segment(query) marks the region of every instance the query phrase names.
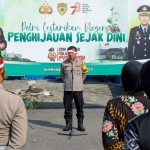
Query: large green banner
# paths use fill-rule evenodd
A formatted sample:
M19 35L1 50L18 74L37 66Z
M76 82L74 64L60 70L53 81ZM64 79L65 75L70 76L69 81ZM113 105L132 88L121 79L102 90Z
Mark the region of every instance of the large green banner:
M150 57L150 37L149 16L150 9L148 0L127 0L123 1L119 0L81 0L77 1L75 0L66 0L62 1L56 0L49 0L45 1L41 0L0 0L0 26L3 30L5 38L7 42L7 48L1 52L5 60L8 75L43 74L59 74L61 62L68 58L67 47L72 46L76 46L78 51L78 58L86 62L89 70L89 74L119 74L124 63L129 60L138 60L143 62L148 60Z

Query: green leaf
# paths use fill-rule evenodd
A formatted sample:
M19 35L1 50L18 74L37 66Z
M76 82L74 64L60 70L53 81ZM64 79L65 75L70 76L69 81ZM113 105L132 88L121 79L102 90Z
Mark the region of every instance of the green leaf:
M109 10L113 11L115 9L113 7Z
M134 97L130 96L128 97L129 99L130 104L131 103L135 102L135 97L133 96Z
M114 131L112 130L110 131L109 131L108 135L109 137L113 137L114 135Z
M116 12L114 12L114 13L120 15Z
M107 123L108 121L109 120L105 120L104 122L103 120L103 124Z
M144 110L142 110L141 112L140 110L140 115L144 114Z
M35 108L36 108L39 103L38 101L34 100L33 100L32 104L34 109Z
M140 114L140 112L137 112L136 115L139 116Z
M108 17L107 22L111 24L112 22L112 18L109 18Z

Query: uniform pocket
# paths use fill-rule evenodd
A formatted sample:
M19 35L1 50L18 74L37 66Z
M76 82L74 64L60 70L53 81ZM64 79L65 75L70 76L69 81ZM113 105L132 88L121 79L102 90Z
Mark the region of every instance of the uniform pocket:
M80 66L78 67L79 66L75 66L75 73L76 75L80 75L82 71Z
M65 75L69 75L70 71L70 68L68 67L64 67L64 71Z

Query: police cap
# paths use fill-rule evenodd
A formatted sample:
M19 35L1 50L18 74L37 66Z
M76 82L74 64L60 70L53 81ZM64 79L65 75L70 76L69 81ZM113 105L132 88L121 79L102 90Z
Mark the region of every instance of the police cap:
M50 51L54 51L54 48L53 47L48 50Z
M137 10L138 13L139 11L139 14L150 14L150 7L147 5L144 5L140 6Z

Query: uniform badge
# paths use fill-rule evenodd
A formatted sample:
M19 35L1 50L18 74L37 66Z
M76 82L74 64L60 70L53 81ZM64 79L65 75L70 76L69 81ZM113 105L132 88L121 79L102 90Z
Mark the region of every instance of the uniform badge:
M136 34L139 34L139 31L136 31Z
M77 74L80 74L81 70L82 69L76 68L75 70Z
M137 44L140 44L140 41L137 41Z
M69 74L69 67L66 67L65 70L65 74Z
M144 6L142 9L143 11L147 11L147 7Z
M68 71L69 69L69 67L66 67L65 71Z
M64 64L65 67L69 66L69 64Z

